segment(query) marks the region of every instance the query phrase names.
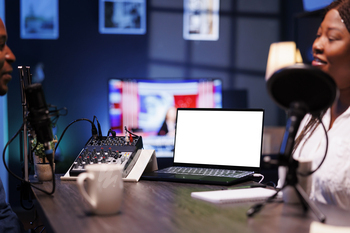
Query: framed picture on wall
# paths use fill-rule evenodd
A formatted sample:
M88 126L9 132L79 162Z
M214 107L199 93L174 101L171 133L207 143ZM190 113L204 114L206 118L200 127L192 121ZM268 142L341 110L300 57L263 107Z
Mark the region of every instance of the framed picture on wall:
M184 39L189 40L219 40L219 0L184 0L183 30L183 35Z
M99 32L103 34L146 34L146 0L99 0Z
M22 39L57 39L59 36L59 31L58 8L58 0L20 0L20 34Z

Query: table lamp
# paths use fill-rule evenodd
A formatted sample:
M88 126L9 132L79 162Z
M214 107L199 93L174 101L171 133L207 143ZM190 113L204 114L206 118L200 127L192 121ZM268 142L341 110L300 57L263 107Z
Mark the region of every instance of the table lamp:
M280 42L272 43L270 46L267 63L265 79L268 80L274 72L280 69L296 63L302 63L303 61L301 55L300 50L296 48L296 44L292 41L287 41L289 42Z

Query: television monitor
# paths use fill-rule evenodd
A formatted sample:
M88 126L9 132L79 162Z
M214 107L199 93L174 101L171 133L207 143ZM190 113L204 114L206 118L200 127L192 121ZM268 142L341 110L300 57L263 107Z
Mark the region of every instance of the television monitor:
M108 80L109 92L109 116L110 128L118 134L124 134L124 127L143 137L144 149L155 149L157 157L172 157L174 146L174 136L176 113L176 108L180 107L185 108L222 108L222 81L219 79L117 79L113 78Z

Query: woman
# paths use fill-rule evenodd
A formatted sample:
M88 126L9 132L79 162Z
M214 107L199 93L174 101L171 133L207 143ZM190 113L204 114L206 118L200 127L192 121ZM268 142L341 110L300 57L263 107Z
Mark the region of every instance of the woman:
M350 107L350 4L350 0L336 0L327 7L325 16L318 30L316 38L313 45L313 53L314 59L311 64L332 76L336 83L339 90L339 96L331 107L326 112L322 114L322 120L327 130L329 140L327 157L321 167L313 174L312 189L310 198L324 203L337 205L345 209L350 209ZM303 120L295 145L294 158L310 158L313 162L313 168L316 168L320 163L324 155L326 148L326 142L325 133L319 121L315 118L308 115Z

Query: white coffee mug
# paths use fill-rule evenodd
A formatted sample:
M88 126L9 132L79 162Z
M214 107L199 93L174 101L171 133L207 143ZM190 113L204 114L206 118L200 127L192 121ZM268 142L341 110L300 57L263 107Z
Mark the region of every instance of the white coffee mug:
M82 195L88 203L92 213L97 214L105 215L118 213L121 207L123 195L123 182L122 178L123 166L114 164L94 164L85 166L86 172L80 174L77 178L77 183L80 191ZM87 182L86 189L84 183L85 179Z

